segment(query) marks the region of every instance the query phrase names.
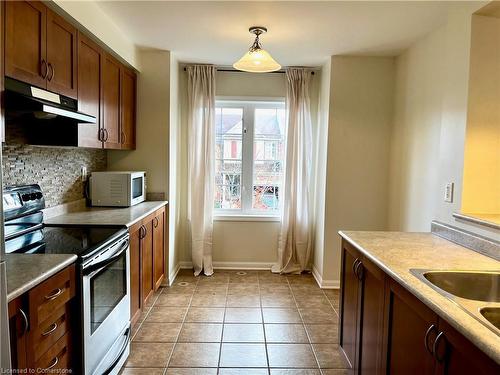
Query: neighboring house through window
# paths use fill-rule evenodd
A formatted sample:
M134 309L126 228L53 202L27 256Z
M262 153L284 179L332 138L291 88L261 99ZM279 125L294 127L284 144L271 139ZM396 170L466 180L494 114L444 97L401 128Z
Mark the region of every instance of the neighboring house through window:
M261 215L278 216L280 211L285 154L286 118L284 101L255 101L217 100L216 105L216 115L215 196L214 206L216 215Z

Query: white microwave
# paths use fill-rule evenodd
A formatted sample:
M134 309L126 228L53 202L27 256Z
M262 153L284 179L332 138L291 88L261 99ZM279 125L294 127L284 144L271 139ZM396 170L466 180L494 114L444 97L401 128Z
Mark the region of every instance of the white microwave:
M90 179L90 197L92 206L104 206L127 207L132 206L145 200L146 192L145 172L119 171L121 172L92 172Z

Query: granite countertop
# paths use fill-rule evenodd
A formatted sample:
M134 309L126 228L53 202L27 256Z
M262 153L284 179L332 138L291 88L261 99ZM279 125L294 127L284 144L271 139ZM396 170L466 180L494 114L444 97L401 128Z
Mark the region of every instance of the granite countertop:
M435 312L447 321L479 348L498 363L500 363L500 337L460 308L456 303L445 297L410 273L410 269L455 270L500 270L500 262L429 233L382 232L340 231L340 235L358 249L378 266Z
M76 261L77 255L61 254L6 254L7 284L7 296L8 302L23 294L63 269Z
M133 206L124 208L116 207L84 207L78 210L51 217L45 220L45 224L52 225L92 225L96 226L103 225L117 225L129 227L168 203L168 201L146 201Z

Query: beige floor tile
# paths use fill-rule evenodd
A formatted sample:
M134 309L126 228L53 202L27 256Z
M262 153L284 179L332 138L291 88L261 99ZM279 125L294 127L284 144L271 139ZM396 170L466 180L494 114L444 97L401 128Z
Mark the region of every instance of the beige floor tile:
M318 368L317 363L310 345L308 344L267 344L267 347L270 367L285 368Z
M291 293L291 290L288 284L281 283L277 283L275 284L262 284L259 286L261 294L264 293L264 294L269 293L269 294L286 293Z
M267 367L266 349L264 344L243 344L223 343L221 351L220 367Z
M233 283L228 285L228 295L256 295L258 296L260 292L258 283Z
M297 309L287 308L289 309L279 308L263 308L262 311L263 311L264 323L302 323L301 319Z
M321 368L346 369L348 366L340 350L338 345L332 344L313 344L313 348Z
M256 274L249 274L245 275L231 275L229 281L230 285L232 283L249 283L256 284L259 282L258 275Z
M304 326L301 324L265 324L265 328L266 342L271 343L307 343L309 342Z
M227 300L227 307L260 307L260 297L258 294L254 295L247 295L239 294L237 295L228 295Z
M177 342L196 342L200 343L207 342L220 342L222 335L222 324L206 323L184 323Z
M222 323L224 318L224 308L216 308L194 307L190 307L185 320L187 322Z
M292 285L298 285L296 284L303 285L313 285L317 288L320 289L315 280L312 274L302 274L300 275L289 275L287 276L288 282Z
M338 344L338 326L337 322L332 324L306 324L306 329L309 335L310 341L311 343Z
M314 308L331 307L330 301L323 295L296 295L295 298L298 307L301 308Z
M135 336L133 340L135 342L176 342L179 333L181 328L182 323L152 323L144 322Z
M209 284L227 284L229 281L229 275L220 273L215 273L211 276L200 276L200 278L198 282L198 285Z
M131 343L130 355L124 367L163 368L167 367L168 360L173 348L174 344L170 343Z
M223 368L219 369L219 375L268 375L268 370L266 369L260 369L240 368Z
M187 309L186 307L177 307L179 308L167 307L153 306L145 321L149 323L171 323L182 322L186 313Z
M219 354L220 344L216 343L177 343L172 354L168 367L217 367L219 358Z
M217 368L168 368L166 374L167 375L217 375ZM142 374L145 375L147 374Z
M261 308L226 308L225 323L262 323Z
M223 342L235 342L239 343L254 342L265 342L263 324L225 324L223 332Z
M123 368L121 372L120 371L120 375L142 375L146 374L151 375L163 375L165 370L166 369L160 368Z
M285 296L281 295L277 294L279 295L262 295L261 297L261 301L262 307L272 307L291 308L295 308L296 304L294 299L291 294Z
M316 369L271 369L270 372L271 375L320 375L320 370Z
M327 324L338 323L338 317L332 307L323 307L321 308L309 308L299 309L301 315L304 323Z
M191 306L198 307L226 307L226 293L222 294L214 293L209 294L195 293L191 302Z
M196 285L195 283L184 282L179 283L179 284L164 288L163 292L161 293L172 294L192 294L196 288L197 283Z
M161 294L156 301L154 305L157 306L165 306L174 307L189 306L191 299L192 294L170 294L166 293L168 294Z
M292 291L295 295L324 295L323 291L316 285L310 284L291 284L290 287Z
M287 285L288 281L288 280L286 276L270 272L271 271L260 271L258 272L259 284L263 284L286 283Z
M228 284L200 284L196 287L195 294L201 294L205 295L214 294L218 294L225 295L227 292L228 288Z

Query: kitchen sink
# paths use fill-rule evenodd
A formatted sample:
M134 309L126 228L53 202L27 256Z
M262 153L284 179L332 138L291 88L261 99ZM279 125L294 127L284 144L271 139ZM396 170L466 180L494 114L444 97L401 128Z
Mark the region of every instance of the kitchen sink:
M435 286L457 297L488 302L500 302L500 272L485 272L463 271L428 271L423 273L423 277Z
M410 272L423 282L454 303L485 326L500 336L500 271L447 270L437 270L411 269Z
M480 309L480 312L483 317L498 329L500 329L500 307L495 307L497 308L491 307L486 307L488 308L484 308Z

